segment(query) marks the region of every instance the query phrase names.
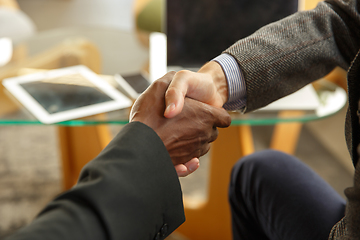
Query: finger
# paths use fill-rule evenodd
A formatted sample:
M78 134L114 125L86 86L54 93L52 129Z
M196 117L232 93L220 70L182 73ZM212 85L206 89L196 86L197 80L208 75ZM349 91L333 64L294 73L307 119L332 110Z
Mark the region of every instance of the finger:
M168 72L163 76L157 80L155 81L162 81L168 84L169 85L173 79L176 73L175 71L170 71Z
M184 104L184 99L188 91L189 84L188 83L188 74L180 71L176 74L175 75L168 88L165 94L165 101L166 109L164 115L165 117L170 118L174 117L175 116L181 112Z
M218 108L210 106L208 107L212 108L214 119L214 126L216 127L225 128L230 126L231 122L231 117L226 110L222 108Z
M192 159L186 163L184 164L187 168L189 172L189 174L192 173L198 169L200 165L199 158L194 158Z
M174 87L170 85L165 94L165 102L166 108L164 114L165 118L172 118L179 114L182 110L184 105L184 100L186 92L184 93L182 92L187 90L185 90ZM184 88L186 87L181 87Z
M184 104L184 99L186 96L208 104L214 105L218 104L214 100L215 88L211 79L207 79L207 75L198 73L190 72L192 71L183 70L176 73L172 81L169 86L165 95L165 99L166 109L164 115L165 117L170 118L175 116L181 112Z
M182 177L187 176L187 167L183 164L178 164L174 166L177 173L178 177Z
M178 164L174 166L177 173L178 177L184 177L192 173L196 170L198 169L199 165L199 160L198 158L194 158L184 164Z

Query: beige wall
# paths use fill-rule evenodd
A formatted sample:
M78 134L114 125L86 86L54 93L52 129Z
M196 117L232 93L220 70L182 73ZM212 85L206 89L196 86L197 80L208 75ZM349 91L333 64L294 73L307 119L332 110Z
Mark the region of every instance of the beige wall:
M134 25L133 16L132 16L134 0L18 0L20 7L35 23L39 31L60 27L87 25L106 26L124 29L132 29ZM298 0L300 1L299 5L301 10L314 8L320 0ZM144 0L146 3L148 0Z
M101 26L112 27L122 29L132 29L133 25L132 12L133 0L18 0L20 7L35 23L39 31L47 30L53 28L73 26Z

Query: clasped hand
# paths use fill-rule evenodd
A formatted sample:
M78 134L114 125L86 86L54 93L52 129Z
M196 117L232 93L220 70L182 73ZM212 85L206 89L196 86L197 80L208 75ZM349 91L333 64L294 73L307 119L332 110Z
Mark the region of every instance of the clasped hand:
M130 117L130 122L137 121L141 122L149 126L156 132L163 142L168 151L177 172L178 176L185 176L196 170L199 165L199 157L208 152L210 148L210 143L214 141L218 135L217 126L222 128L230 126L231 120L230 116L224 109L206 104L189 98L185 98L182 112L169 119L164 117L165 105L165 93L170 83L174 76L175 72L169 72L163 77L153 83L135 102L131 110Z

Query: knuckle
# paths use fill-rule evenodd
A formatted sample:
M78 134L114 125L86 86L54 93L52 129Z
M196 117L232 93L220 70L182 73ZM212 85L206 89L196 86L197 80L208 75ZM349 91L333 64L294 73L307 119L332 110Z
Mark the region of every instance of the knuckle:
M175 71L170 71L166 73L162 78L171 78L172 79L176 73Z
M153 82L152 86L156 88L165 88L165 87L167 88L169 84L165 79L161 78Z
M215 126L218 127L226 127L230 126L231 122L231 116L225 111L227 110L222 109L222 110L221 114L217 115L217 116L215 115L219 121L216 121Z
M224 119L225 123L226 126L230 126L231 122L231 116L228 114L227 114Z
M215 137L215 140L218 136L219 132L217 128L215 126L213 129L213 137Z
M216 140L219 134L219 132L217 128L214 128L212 136L210 140L210 142L212 142Z
M181 70L177 72L176 75L177 77L182 78L187 78L188 75L191 74L191 71L187 70Z
M202 150L201 155L202 156L209 152L210 148L210 144L206 144Z
M173 71L171 71L167 73L163 76L155 81L154 82L154 83L159 82L165 83L165 84L169 85L173 78L175 74L175 72Z
M165 96L166 97L170 97L176 94L177 90L175 87L171 87L171 85L167 90Z

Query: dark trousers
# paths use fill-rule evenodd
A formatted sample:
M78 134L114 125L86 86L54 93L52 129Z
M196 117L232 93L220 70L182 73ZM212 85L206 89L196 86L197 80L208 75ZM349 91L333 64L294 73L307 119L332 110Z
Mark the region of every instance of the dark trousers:
M291 240L295 239L304 240L318 240L327 239L331 229L335 223L339 221L344 215L345 207L345 201L335 190L313 171L307 166L294 157L277 151L269 150L258 152L243 158L234 166L232 174L229 194L232 213L233 234L234 239L259 240L268 239Z

